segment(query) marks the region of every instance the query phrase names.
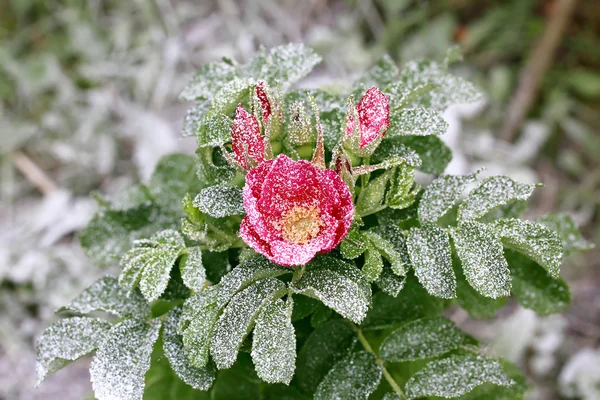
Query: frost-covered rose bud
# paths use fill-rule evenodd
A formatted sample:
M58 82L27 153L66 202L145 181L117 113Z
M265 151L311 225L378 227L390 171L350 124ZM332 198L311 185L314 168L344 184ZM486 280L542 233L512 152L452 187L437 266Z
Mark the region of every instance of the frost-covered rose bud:
M262 111L263 123L267 123L269 117L272 113L272 107L267 93L268 87L265 81L259 81L256 85L255 91L256 95L261 107Z
M357 104L355 109L351 103L348 113L346 127L346 133L344 139L344 147L351 152L362 157L372 154L381 141L390 125L389 99L376 87L371 87Z
M268 160L248 172L243 193L246 215L240 225L240 236L252 248L277 264L285 266L294 266L306 264L318 253L325 253L334 249L342 240L348 232L353 220L354 208L349 188L333 170L324 170L305 160L295 161L281 153L275 160Z
M232 147L235 158L241 167L247 170L263 162L265 158L265 153L264 142L260 132L259 124L254 115L249 114L240 103L237 108L232 127Z

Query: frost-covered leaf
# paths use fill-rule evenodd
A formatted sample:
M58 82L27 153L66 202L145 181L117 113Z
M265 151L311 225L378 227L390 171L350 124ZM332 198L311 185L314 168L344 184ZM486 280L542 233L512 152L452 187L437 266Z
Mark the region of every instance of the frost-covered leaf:
M392 272L391 268L384 266L383 270L381 274L376 282L377 286L385 293L393 297L396 297L404 287L406 279L407 278L403 276L399 276Z
M119 278L119 284L126 289L131 290L139 283L140 290L148 302L156 300L165 290L169 281L170 272L181 251L185 246L184 240L178 232L173 230L165 230L155 234L148 240L141 241L134 243L135 247L127 252L121 259L121 264L123 270Z
M362 217L378 212L386 207L384 204L386 190L389 180L393 177L394 171L391 169L369 181L368 185L364 188L361 191L356 202L356 213Z
M408 135L390 138L386 137L383 144L378 147L373 156L374 158L381 149L386 149L385 152L391 153L404 151L417 156L420 161L415 168L425 173L439 175L443 173L452 158L452 152L448 146L438 137L433 135L425 136L419 136Z
M457 299L458 303L472 318L481 319L486 319L494 317L497 311L505 305L507 298L503 297L495 299L485 297L480 294L468 283L460 266L460 262L454 255L453 259L454 263L454 268L457 279Z
M182 336L186 356L192 365L198 368L203 368L207 365L209 358L209 352L210 340L218 315L219 309L217 306L217 289L213 287L204 290L187 299L182 308L182 312L177 329L178 333Z
M36 366L37 380L38 385L49 375L64 367L73 361L95 350L99 345L105 341L112 326L109 322L97 318L85 317L73 317L60 320L47 328L39 338L37 342L37 362Z
M214 149L211 147L205 147L203 148L198 148L196 152L198 156L197 173L199 179L205 186L221 184L224 184L230 181L235 175L235 169L230 166L223 160L223 162L216 162L215 158L222 157L218 148Z
M371 246L365 253L364 262L363 266L361 270L365 276L368 282L373 282L378 279L382 271L384 266L382 257L379 251L375 249Z
M345 317L359 324L365 316L371 300L371 288L360 270L353 265L336 258L325 256L318 256L306 265L306 270L299 282L293 284L292 288L295 293L303 294L320 300L326 305Z
M499 219L508 218L519 218L526 211L527 207L527 201L521 200L517 200L498 206L487 212L484 216L479 219L480 222L489 223Z
M199 182L196 173L196 161L194 157L184 154L171 154L161 158L158 163L151 177L148 187L150 193L162 210L168 210L179 216L183 215L183 211L181 205L181 199L189 192L196 192Z
M499 361L508 377L515 382L513 385L507 386L500 386L489 383L484 384L477 387L470 392L460 397L459 400L479 400L483 399L504 400L523 400L528 389L527 380L518 367L504 360L499 360Z
M448 123L444 120L439 112L426 108L421 107L404 109L390 115L390 126L387 132L390 138L403 135L422 136L436 135L437 136L444 134L448 128Z
M66 306L58 310L61 311L67 310L73 312L85 314L95 311L104 311L119 317L134 316L142 316L150 314L150 307L142 295L137 291L130 291L122 287L118 283L118 278L111 276L105 276L97 281L86 289Z
M562 243L564 255L568 256L576 252L589 250L593 248L594 244L584 239L572 218L565 214L548 214L538 219L538 222L544 225L557 233Z
M199 134L201 126L203 125L203 117L208 111L210 107L210 100L200 100L190 108L187 111L183 121L182 136L185 137L195 136Z
M238 400L263 399L263 389L267 386L272 385L265 385L256 375L249 355L240 352L237 362L231 369L219 371L218 377L210 392L210 400Z
M381 379L382 373L381 367L375 363L375 356L364 351L360 351L349 355L335 364L319 385L314 398L318 400L339 399L366 399L369 395L375 391Z
M476 181L476 174L468 175L444 175L437 178L428 185L421 198L418 208L419 219L422 223L427 222L434 222L447 213L455 204L458 201L466 187L471 183Z
M286 304L280 299L265 308L258 317L254 331L251 355L258 375L261 379L269 383L282 383L289 384L294 374L296 357L296 340L294 328L291 322L291 316L293 304L290 297Z
M186 356L182 337L177 332L177 326L182 312L181 307L176 307L169 312L165 320L162 338L163 338L163 351L165 356L168 360L171 367L178 377L188 385L195 389L204 390L208 390L212 384L215 378L215 369L213 364L209 363L203 368L198 368L190 364Z
M560 267L563 256L563 249L561 241L556 233L542 224L536 222L517 219L502 219L495 222L493 226L505 246L523 253L534 260L548 271L553 278L558 278L560 273Z
M226 143L231 142L231 131L233 120L230 116L222 114L208 113L198 120L192 119L196 115L188 113L184 122L184 133L190 131L195 134L198 147L210 147L219 146ZM195 125L188 126L189 122L193 122Z
M378 61L376 65L369 69L359 80L354 83L354 94L358 96L371 87L374 86L382 88L394 81L398 75L399 71L394 61L390 56L386 54Z
M391 362L403 362L440 356L460 347L463 343L465 339L465 335L453 322L442 317L431 317L410 322L402 326L388 335L384 340L380 347L380 356L383 360Z
M184 283L187 287L197 292L203 289L206 279L206 271L203 264L201 247L193 247L188 249L181 258L179 262L179 266L181 271L181 276Z
M427 292L417 281L415 277L409 275L406 279L404 287L396 297L380 292L373 295L373 304L361 326L366 329L384 329L395 325L401 323L421 318L439 315L444 308L444 303L442 299L436 297L430 296Z
M112 399L142 399L144 388L144 376L150 367L150 358L154 344L158 337L161 324L161 319L155 319L149 322L142 320L126 319L114 326L110 331L107 338L98 349L90 367L90 373L94 394L99 400Z
M206 188L201 190L194 200L193 204L202 212L216 218L219 218L236 215L241 215L245 214L242 195L242 189L238 187L219 185Z
M330 319L334 313L332 309L319 302L318 306L315 311L311 316L310 323L313 328L316 328Z
M456 297L456 279L452 268L451 249L448 233L443 229L434 225L428 224L420 228L411 228L406 243L408 249L408 253L416 275L420 282L430 294L438 297L450 299Z
M266 278L246 288L233 297L219 318L214 328L210 346L210 352L218 368L223 369L230 368L236 360L238 351L244 340L254 325L256 318L265 307L276 298L282 295L285 289L285 283L273 278Z
M560 277L556 278L551 277L539 264L523 255L511 250L506 250L506 257L508 261L512 276L512 292L514 296L521 305L532 310L541 315L547 315L561 312L569 306L570 302L570 294L568 286L564 280Z
M188 101L202 99L211 99L221 86L227 83L236 77L235 67L229 63L224 61L219 61L202 65L194 76L184 89L180 95L180 99Z
M215 284L219 283L223 276L228 273L231 268L228 257L229 253L227 251L219 252L203 251L202 254L203 264L205 268L206 272L206 277L211 283ZM242 262L241 256L239 261Z
M357 226L353 225L348 233L342 242L340 246L340 251L343 257L347 259L355 259L364 253L368 246L368 241L362 234Z
M466 278L470 285L485 297L494 298L505 297L510 294L511 285L510 272L506 261L504 257L502 244L497 234L489 226L474 222L464 222L460 227L449 230L451 235Z
M235 268L222 278L218 288L218 307L221 308L226 305L233 296L239 291L249 286L253 283L262 279L276 277L285 274L293 273L293 269L281 267L269 261L263 257L255 257L245 262L241 263Z
M484 98L483 93L475 85L461 77L456 76L447 72L444 66L435 62L422 60L420 61L411 61L405 64L401 71L400 81L405 84L408 89L414 89L428 85L434 86L431 90L427 91L418 99L417 104L427 107L442 111L446 109L449 105L475 102Z
M321 325L312 332L298 353L297 363L296 380L299 387L307 393L314 393L319 384L331 368L341 359L348 354L349 349L356 341L356 337L352 327L348 322L341 319L333 319Z
M215 94L208 115L214 116L219 115L231 115L234 111L238 104L245 102L249 98L251 90L255 84L255 80L247 78L234 78L221 87Z
M454 355L444 359L431 361L408 380L405 387L405 392L409 399L428 396L436 396L450 398L457 397L464 394L485 383L490 383L501 386L509 386L516 383L506 375L499 361L470 353L459 355Z
M493 176L482 181L479 187L471 191L460 206L458 212L458 217L460 221L474 220L482 217L491 210L499 206L507 204L516 200L527 200L537 185L531 184L524 184L518 183L505 176Z
M379 250L383 256L387 259L391 266L391 270L397 275L401 276L405 275L410 265L410 261L405 237L402 231L397 226L391 225L380 225L365 232L366 237L370 240L372 246Z

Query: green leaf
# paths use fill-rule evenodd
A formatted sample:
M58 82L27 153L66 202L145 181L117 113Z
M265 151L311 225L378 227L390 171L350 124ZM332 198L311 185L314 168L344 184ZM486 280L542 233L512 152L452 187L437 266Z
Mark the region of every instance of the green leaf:
M404 160L406 165L418 168L421 166L421 160L417 152L404 143L404 139L409 138L413 138L413 136L391 137L385 135L383 144L379 145L371 157L372 163L375 164L381 163L388 159L397 158L401 158Z
M303 294L318 299L344 317L358 323L365 317L371 300L371 287L360 270L353 265L336 258L325 256L318 256L306 265L306 270L299 282L295 283L291 286L295 293Z
M523 400L528 389L527 380L518 367L504 360L499 360L499 361L503 368L506 375L515 382L513 385L507 386L498 386L490 383L486 383L475 388L475 389L459 398L461 400L478 400L482 399L505 400Z
M426 188L419 203L418 210L419 219L421 223L430 222L434 222L446 214L455 204L461 196L463 192L469 184L476 181L476 174L462 175L457 176L449 175L444 175L437 178Z
M499 219L508 218L519 218L526 211L527 207L527 202L523 200L516 200L506 204L498 206L487 212L484 216L480 218L480 222L489 223Z
M451 249L448 233L441 228L434 225L429 224L419 228L411 228L406 242L409 256L419 282L423 285L430 294L439 297L449 299L456 297L456 279L452 268Z
M319 301L306 296L300 295L293 295L294 305L291 319L293 323L294 322L302 319L310 315L318 309L323 304Z
M224 162L222 163L216 163L214 158L222 157L219 149L214 149L211 147L205 147L203 148L199 147L196 151L198 156L197 173L199 180L206 186L221 184L224 184L230 181L235 175L235 170Z
M189 298L185 302L182 309L182 314L178 326L178 333L182 335L186 355L191 364L198 368L203 368L207 365L209 358L209 353L210 339L218 316L219 310L217 306L217 290L213 287L202 291Z
M232 141L231 132L233 119L227 115L211 112L205 115L201 118L196 117L196 115L188 113L186 116L184 128L184 132L191 132L196 135L197 144L199 148L206 147L213 147L222 145ZM188 123L194 123L189 128Z
M359 229L358 225L353 225L348 233L342 242L340 246L340 251L343 257L347 259L355 259L362 255L368 247L369 242L362 234Z
M458 217L460 221L466 221L480 218L496 207L507 204L516 200L527 200L537 185L531 184L524 184L518 183L505 176L494 176L484 180L477 188L470 192L467 197L460 206L458 212Z
M184 283L187 287L197 292L203 289L206 281L206 271L203 264L201 247L193 247L188 249L187 248L187 253L184 253L179 262L179 266L181 271L181 276Z
M429 295L426 291L411 274L406 279L405 285L396 298L381 292L373 295L373 304L361 326L366 329L384 329L405 322L425 317L434 316L439 315L444 308L444 304L443 300Z
M464 222L461 227L451 229L450 233L458 256L462 264L464 273L469 284L485 297L494 298L505 297L510 294L511 285L510 272L506 261L504 257L502 244L497 234L488 226L474 222Z
M262 390L265 385L257 378L252 368L251 362L245 353L241 353L238 361L232 369L219 371L218 377L211 391L211 400L239 400L262 399Z
M251 354L258 376L267 383L282 383L289 384L294 374L296 357L296 340L294 328L291 322L293 303L291 298L285 303L279 299L264 309L258 318L255 327Z
M594 248L594 244L584 239L572 218L565 214L548 214L538 219L538 222L557 233L562 243L564 255L568 256L576 252L589 250Z
M46 329L39 338L37 342L37 362L36 366L37 380L37 386L49 375L68 365L71 362L93 351L106 340L108 333L112 326L110 323L97 318L85 317L72 317L64 319L58 321Z
M536 262L514 251L506 250L506 255L512 275L512 292L514 296L521 305L532 310L541 315L547 315L564 311L569 305L571 300L568 286L562 278L553 278Z
M377 62L377 64L370 69L353 85L354 89L354 93L357 97L361 95L372 86L375 86L379 88L383 88L394 81L395 81L398 75L399 71L394 61L390 56L386 54Z
M319 384L331 368L348 353L349 350L356 341L356 337L351 325L348 322L341 319L333 319L321 325L312 332L298 353L297 363L296 380L298 387L308 393L314 393Z
M220 282L222 278L231 268L228 257L229 255L227 251L219 252L203 251L202 254L203 263L206 271L206 277L211 283L216 284Z
M431 361L408 380L405 387L405 392L409 399L428 396L437 396L451 398L460 396L485 383L490 383L501 386L509 386L515 383L506 374L498 361L471 353L459 355L453 355L444 359Z
M162 157L159 161L152 175L148 186L150 193L161 209L170 211L177 215L183 215L183 211L181 205L181 199L189 192L196 192L199 182L196 173L196 161L194 157L183 154L172 154Z
M310 323L313 328L316 328L330 319L334 313L332 309L319 302L319 304L315 311L311 316Z
M383 270L379 278L376 282L377 286L385 293L393 297L396 297L404 287L406 279L407 278L403 276L399 276L392 272L391 268L384 266Z
M349 355L335 364L319 385L314 398L318 400L333 399L366 399L369 395L375 391L381 379L382 373L381 367L375 363L375 356L364 351L360 351Z
M391 265L391 269L396 275L405 276L410 266L410 261L405 237L401 229L393 225L380 225L365 232L365 236L370 240L372 246L379 250L384 257L388 260Z
M495 299L485 297L478 293L467 281L460 266L460 261L453 255L454 267L455 273L457 277L457 299L459 304L472 318L481 319L486 319L494 317L497 311L505 305L507 298L503 297Z
M256 318L267 305L283 294L286 288L282 281L272 278L266 278L244 289L232 298L215 325L210 346L211 355L219 369L231 368L236 359L238 351L244 340L254 325Z
M492 226L496 229L496 233L501 237L502 241L505 246L518 251L530 257L547 270L553 278L558 278L560 273L560 267L563 255L563 249L561 241L556 233L542 224L531 221L526 221L518 219L502 219L495 222Z
M381 358L385 361L392 362L403 362L436 357L447 353L460 347L463 343L465 339L465 334L451 321L442 317L431 317L410 322L402 326L388 335L381 344L379 353Z
M409 135L389 139L391 140L384 140L385 144L378 148L387 147L389 142L398 145L405 146L410 150L416 152L421 161L420 165L416 166L417 169L428 174L439 175L443 173L452 159L452 152L448 146L438 137L433 135L425 136L416 136Z
M194 200L193 205L202 212L216 218L245 214L242 195L242 189L238 187L219 185L206 188L200 191Z
M394 170L390 169L369 182L367 186L361 190L361 191L356 202L356 213L362 217L375 213L386 207L383 203L384 203L386 189L389 181L393 176Z
M368 282L373 282L378 279L383 269L383 260L381 255L378 250L377 250L370 246L365 253L364 264L361 270L365 276Z
M126 319L114 326L110 331L107 338L98 349L90 367L90 372L94 395L100 400L119 398L124 399L142 399L145 384L144 376L150 367L150 359L153 347L158 337L161 324L161 319L155 319L149 322L142 320Z
M420 185L415 184L415 171L413 167L403 163L396 167L394 176L390 180L391 184L386 196L385 201L389 208L398 209L405 209L415 202L416 196L420 190Z
M248 78L234 78L224 85L215 93L208 115L215 116L220 114L223 115L232 115L237 105L246 101L250 96L251 91L255 84L255 80Z
M119 278L119 284L126 289L131 290L139 283L140 290L148 302L158 299L167 287L172 267L181 252L185 246L184 240L178 232L173 230L165 230L155 234L148 240L138 241L134 243L134 248L130 250L122 257L121 262L123 270Z
M184 137L196 136L200 133L200 129L202 126L204 117L210 108L211 100L201 100L188 109L184 118L183 124L182 135Z
M310 398L302 393L296 388L290 386L286 386L282 384L278 384L274 385L269 385L265 387L263 392L264 400L309 400Z
M150 307L142 295L137 291L130 291L118 285L118 278L111 276L105 276L97 281L86 289L66 306L57 311L68 311L85 314L95 311L104 311L119 317L141 316L150 315Z
M203 368L197 368L190 364L184 350L183 338L177 332L177 326L182 312L181 307L176 307L169 312L164 322L163 337L163 351L165 356L168 360L171 367L178 377L188 385L195 389L204 390L208 390L211 386L215 378L215 369L213 364L209 364Z
M442 117L440 113L434 110L422 107L412 108L402 109L390 116L390 126L387 133L391 138L398 136L408 135L415 136L425 136L434 135L439 136L445 133L448 128L448 123Z
M224 61L219 61L202 65L194 76L184 89L180 95L180 99L188 101L202 99L212 99L213 95L224 85L236 77L235 67Z
M397 81L390 84L383 90L390 99L390 110L394 112L409 106L414 106L416 101L420 99L436 88L436 85L429 83L412 87L401 81Z

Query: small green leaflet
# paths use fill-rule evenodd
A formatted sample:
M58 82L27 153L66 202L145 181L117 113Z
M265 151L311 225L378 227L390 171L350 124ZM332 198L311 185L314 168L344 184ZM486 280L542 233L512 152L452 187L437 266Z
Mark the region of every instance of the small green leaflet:
M182 308L182 314L177 327L177 331L183 338L183 342L186 356L192 365L198 368L203 368L207 365L209 358L209 352L210 340L218 315L219 309L216 304L217 300L216 287L210 287L200 292L187 299Z
M200 191L194 200L193 205L202 212L216 218L245 214L242 196L242 189L234 186L217 185L206 188Z
M420 223L430 222L434 222L447 213L455 204L459 199L463 192L469 184L476 181L476 174L458 176L448 175L441 176L434 180L424 191L418 207L418 212Z
M109 322L97 318L87 317L72 317L60 320L47 328L39 338L37 342L37 362L36 366L37 380L37 386L49 375L64 367L73 361L93 351L105 341L112 326Z
M376 282L377 286L385 293L393 297L396 297L404 287L405 283L406 277L402 276L402 277L395 274L391 271L391 268L384 266L383 270L381 274Z
M194 76L181 93L180 99L188 101L203 99L212 99L213 95L224 85L236 77L235 67L229 63L224 61L219 61L202 65Z
M412 151L416 152L421 161L420 165L415 167L419 170L428 174L439 175L443 173L452 159L452 152L448 146L439 137L431 135L429 136L416 136L408 135L391 139L389 142L396 142L397 144L406 146ZM384 140L385 144L379 147L386 147L388 140Z
M161 319L155 319L149 322L142 320L126 319L114 326L110 331L107 338L98 349L90 368L91 379L95 396L100 400L117 399L142 399L145 384L144 376L150 367L150 359L153 347L158 337L161 324Z
M381 367L375 363L375 356L364 351L360 351L349 355L335 364L319 385L314 397L317 400L340 399L365 399L375 391L381 379L382 373Z
M196 135L196 139L198 147L212 147L219 146L226 143L231 142L231 129L233 121L230 116L222 114L208 113L200 119L194 114L187 113L184 128L184 134L190 132ZM194 108L189 111L195 110Z
M556 232L561 240L565 257L570 255L576 252L589 250L594 248L594 244L584 239L572 218L565 214L548 214L538 219L538 222Z
M357 97L361 96L367 90L371 87L374 86L382 88L396 80L399 72L398 68L392 58L386 54L379 60L376 65L371 68L358 80L353 84L354 90L354 95Z
M206 279L206 271L203 265L202 256L202 252L200 247L194 247L186 249L179 262L179 266L181 271L181 276L184 283L187 287L197 292L203 289Z
M494 317L497 311L505 305L507 298L503 297L495 299L485 297L478 293L467 281L461 268L459 260L453 255L454 268L457 279L457 300L459 304L472 318L481 319L485 319Z
M154 200L164 211L173 213L176 216L183 216L183 211L181 205L181 200L186 194L190 192L194 193L197 189L199 182L196 172L196 159L192 156L184 154L171 154L161 158L158 163L151 177L148 187L150 193Z
M453 355L444 359L431 361L408 380L405 387L405 392L409 399L430 396L436 396L448 398L458 397L485 383L490 383L501 386L509 386L516 383L507 376L501 365L498 361L471 353L460 355Z
M384 266L382 257L380 253L376 250L371 247L366 250L364 260L364 264L361 270L368 282L373 282L378 279L382 271Z
M516 200L527 200L531 195L536 186L535 184L524 184L518 183L505 176L493 176L482 181L481 185L470 192L459 208L458 213L459 221L463 221L474 220L482 217L487 213L496 207L510 203Z
M463 343L465 339L465 334L452 322L442 317L432 317L420 319L407 323L391 333L386 337L380 347L379 355L382 359L389 362L403 362L436 357L447 353L460 347Z
M388 228L377 227L380 228L363 232L363 236L367 238L370 243L370 247L380 253L384 258L390 262L392 271L396 274L402 276L406 275L408 261L406 251L404 244L404 238L401 233L397 233L394 227L386 227ZM383 237L386 233L395 239L393 242ZM382 233L381 236L378 231Z
M445 133L448 128L448 123L444 120L439 112L426 108L421 107L413 108L403 109L391 115L390 120L390 126L387 133L391 137L407 135L420 136L425 136L434 135L439 136Z

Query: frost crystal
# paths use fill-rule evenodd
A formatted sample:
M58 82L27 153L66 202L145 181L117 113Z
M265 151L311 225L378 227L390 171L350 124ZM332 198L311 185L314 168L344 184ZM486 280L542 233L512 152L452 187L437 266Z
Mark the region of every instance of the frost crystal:
M497 207L516 200L527 200L531 195L536 185L532 184L524 184L518 183L505 176L494 176L484 180L479 187L470 192L468 196L460 206L458 212L458 217L460 221L473 220L482 217L488 212Z
M90 368L91 379L95 395L99 400L142 399L145 385L144 377L150 366L150 358L154 344L158 337L161 324L161 319L154 319L149 323L143 320L127 319L114 326L109 333L107 338L98 349Z
M434 222L447 213L454 205L460 197L468 184L476 181L476 174L458 176L448 175L440 176L431 183L424 192L418 207L419 220L423 223L429 221Z
M403 362L436 357L442 355L460 347L465 339L465 335L458 329L454 323L442 317L433 317L431 318L426 318L407 323L387 336L380 347L380 356L383 360L393 362Z
M416 275L420 282L427 290L432 295L448 299L456 297L456 280L452 266L451 251L449 236L442 228L430 224L425 225L421 228L411 228L406 244L408 249L408 253Z
M285 285L279 280L272 278L266 278L245 289L232 298L220 317L215 326L210 346L210 352L216 364L219 369L226 369L231 367L235 362L239 348L245 338L253 327L257 315L275 298L282 295L285 289Z
M255 365L258 376L263 380L269 383L284 383L289 385L294 374L296 355L296 341L294 328L291 322L291 313L293 306L291 298L285 303L279 299L264 309L258 318L254 332L251 356Z
M469 284L484 296L492 298L505 297L510 294L511 284L510 273L507 262L504 257L502 244L497 234L488 226L474 222L464 222L461 226L450 230L451 235L459 258L462 263L464 273Z

